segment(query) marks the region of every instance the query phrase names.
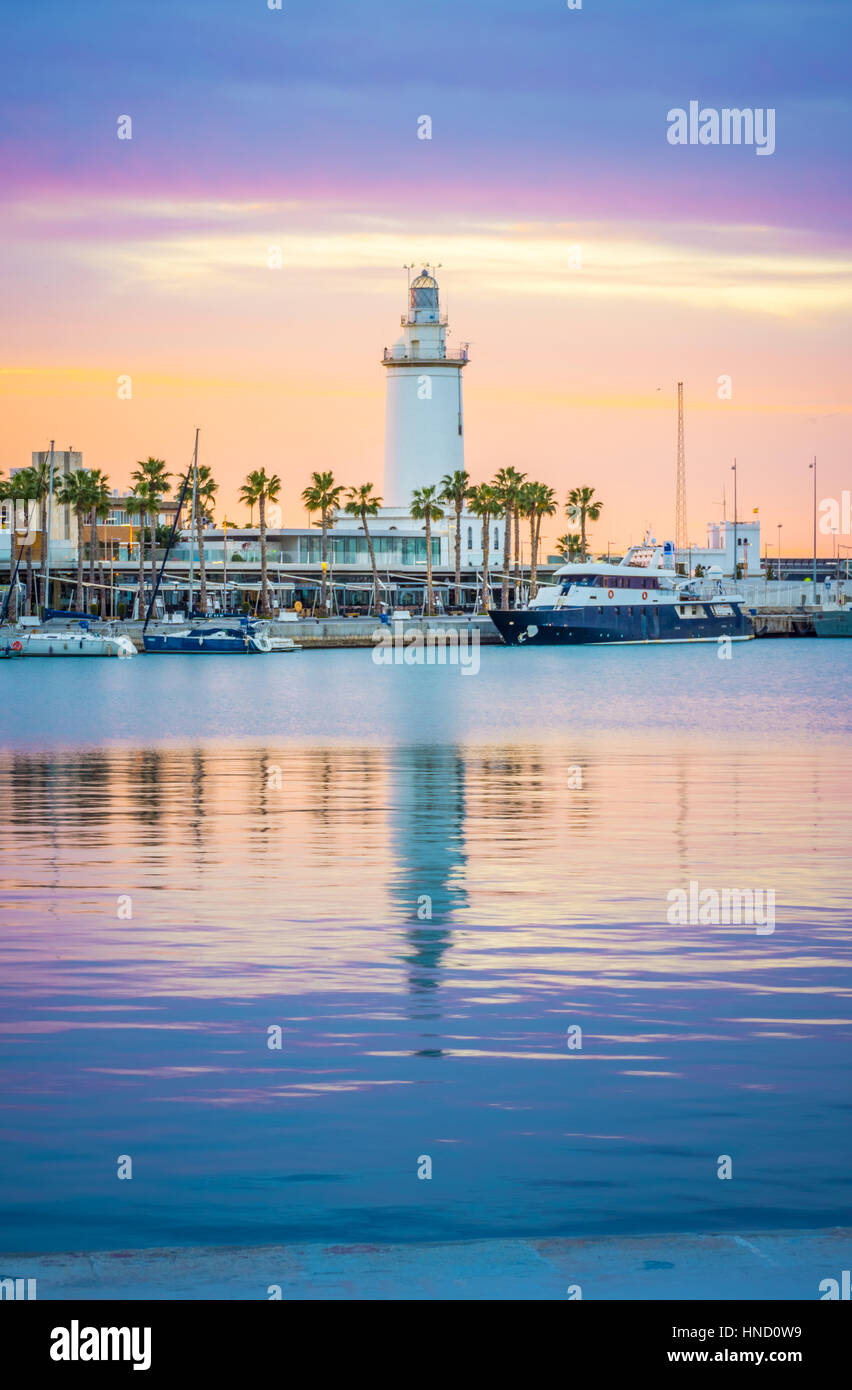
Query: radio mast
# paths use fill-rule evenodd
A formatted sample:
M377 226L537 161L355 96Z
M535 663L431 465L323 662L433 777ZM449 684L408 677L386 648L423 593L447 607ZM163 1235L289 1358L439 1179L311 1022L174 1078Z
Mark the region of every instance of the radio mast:
M686 478L683 405L683 382L678 382L677 387L678 413L677 420L677 471L676 494L675 549L675 565L686 563L686 553L688 545L686 508Z

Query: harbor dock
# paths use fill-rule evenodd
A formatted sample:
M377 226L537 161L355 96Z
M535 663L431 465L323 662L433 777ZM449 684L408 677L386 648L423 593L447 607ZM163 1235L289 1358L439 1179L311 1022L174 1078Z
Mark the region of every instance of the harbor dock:
M376 634L400 635L410 641L410 634L418 632L424 635L456 633L461 641L470 641L474 631L479 637L472 639L482 645L499 645L501 640L489 617L467 615L462 616L418 617L395 620L390 624L384 624L376 616L315 618L303 616L295 620L277 620L270 623L270 635L292 638L297 645L305 649L373 648L376 644ZM142 622L130 621L122 625L138 650L143 651ZM170 624L150 623L149 633L170 632Z
M272 635L291 638L302 649L346 649L371 648L376 645L376 633L396 634L409 641L412 633L421 633L426 640L429 634L456 633L461 641L478 641L479 645L501 645L501 639L489 616L467 614L426 618L419 616L394 620L388 626L375 616L317 618L301 616L293 620L273 620L269 628ZM818 617L823 610L817 606L791 607L749 606L757 638L794 637L815 637ZM132 620L123 622L122 627L139 652L143 651L142 623ZM149 632L169 632L170 624L151 622ZM99 623L93 618L92 629L97 630ZM208 623L217 621L210 617Z

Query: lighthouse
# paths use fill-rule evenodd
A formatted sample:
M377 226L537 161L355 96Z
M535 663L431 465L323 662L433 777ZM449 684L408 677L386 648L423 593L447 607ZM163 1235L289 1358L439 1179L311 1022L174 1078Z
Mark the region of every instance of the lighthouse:
M384 494L386 503L393 507L408 507L414 489L438 483L443 476L464 468L464 433L462 391L462 372L468 361L468 344L455 348L446 347L447 318L441 307L438 282L426 267L409 285L407 312L401 316L402 334L392 347L384 349L383 364L387 371Z

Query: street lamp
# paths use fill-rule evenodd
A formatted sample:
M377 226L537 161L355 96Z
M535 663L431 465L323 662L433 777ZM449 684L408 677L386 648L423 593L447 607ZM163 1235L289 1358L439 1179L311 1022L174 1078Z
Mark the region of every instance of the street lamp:
M813 581L816 585L816 455L813 455L813 463L808 464L808 468L813 468Z
M780 582L781 576L781 535L782 525L780 522L777 527L778 531L778 569L777 578Z
M737 508L737 462L735 457L732 467L734 475L734 542L733 577L735 584L738 578L737 569L738 562L737 545L738 540L737 529L737 521L738 517Z

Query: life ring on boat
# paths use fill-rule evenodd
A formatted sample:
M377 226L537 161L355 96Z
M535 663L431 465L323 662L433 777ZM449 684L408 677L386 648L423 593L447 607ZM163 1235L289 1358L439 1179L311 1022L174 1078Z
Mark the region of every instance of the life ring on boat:
M12 641L11 648L12 650L17 652L22 650L22 643L18 640Z
M614 597L614 590L609 588L608 593L608 598L611 599Z
M647 600L648 596L648 592L643 590L642 595L643 600Z

